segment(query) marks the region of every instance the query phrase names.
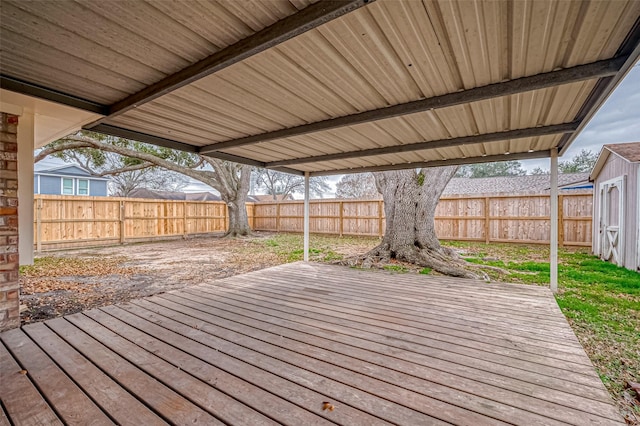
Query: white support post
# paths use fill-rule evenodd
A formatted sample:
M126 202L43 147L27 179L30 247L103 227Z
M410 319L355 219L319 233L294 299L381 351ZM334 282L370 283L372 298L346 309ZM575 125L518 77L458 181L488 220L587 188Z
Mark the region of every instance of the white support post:
M304 189L304 237L303 260L307 263L309 260L309 199L309 195L310 179L309 172L305 172Z
M555 293L558 289L558 203L558 152L557 148L551 150L550 165L550 178L551 182L550 195L550 277L550 289Z
M19 231L19 261L20 265L31 265L34 261L34 162L35 118L33 113L29 113L25 111L19 118L17 133L18 151L18 213L19 219L18 223Z

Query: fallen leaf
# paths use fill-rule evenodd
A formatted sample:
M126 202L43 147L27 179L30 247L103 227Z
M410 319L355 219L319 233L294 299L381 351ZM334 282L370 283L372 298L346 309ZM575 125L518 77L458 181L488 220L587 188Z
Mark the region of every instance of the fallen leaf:
M326 401L324 402L323 403L322 410L324 411L326 410L333 411L335 407L330 402Z
M23 375L25 375L29 372L28 371L23 369L24 370L20 370L19 373Z

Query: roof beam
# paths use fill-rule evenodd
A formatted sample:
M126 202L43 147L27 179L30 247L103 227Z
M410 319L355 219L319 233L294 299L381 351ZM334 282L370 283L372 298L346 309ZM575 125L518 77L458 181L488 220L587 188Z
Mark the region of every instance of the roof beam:
M615 75L620 69L627 58L621 57L535 75L442 95L383 108L298 126L221 142L203 147L199 151L205 153L230 148L249 145L284 138L359 124L458 105L547 88L559 85Z
M572 122L560 124L484 134L408 144L354 151L344 152L315 156L270 162L266 163L267 168L284 166L316 162L339 160L405 152L412 152L422 150L461 146L480 143L495 142L507 140L558 134L574 132L579 127L580 122Z
M425 162L420 162L375 166L334 170L314 172L309 173L312 176L321 176L358 173L409 169L471 164L528 159L546 158L550 156L550 150L520 153L475 157L461 158L446 160L440 160Z
M288 40L342 16L376 0L324 0L313 4L232 45L225 48L145 88L110 106L108 116L87 127L92 127L171 92L271 48Z
M173 140L140 132L106 124L100 124L88 130L114 136L137 141L164 147L193 153L197 152L197 147Z
M5 75L0 75L0 88L14 92L43 99L89 112L105 115L109 112L109 106L101 104L78 97L54 90Z
M181 150L186 152L197 153L197 147L173 140L123 128L106 124L100 124L89 130L96 132L155 145L173 149ZM206 154L214 158L218 158L222 160L264 168L266 163L230 154L221 153ZM273 169L279 171L292 174L303 175L304 173L300 171L283 167L274 167Z

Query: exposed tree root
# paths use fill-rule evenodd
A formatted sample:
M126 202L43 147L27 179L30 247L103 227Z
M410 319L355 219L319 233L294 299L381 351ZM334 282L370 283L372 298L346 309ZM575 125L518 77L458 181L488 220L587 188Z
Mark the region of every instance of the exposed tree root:
M426 248L411 247L405 250L394 252L390 250L386 244L380 244L366 254L346 259L340 263L352 266L359 266L365 268L370 268L375 266L382 267L393 260L412 264L423 267L427 267L441 274L455 277L490 280L489 277L482 269L488 269L503 274L508 274L507 270L491 266L473 264L466 261L456 252L452 249L447 247L442 247L438 250L434 250Z
M249 230L230 230L223 235L222 238L241 238L248 237L252 235L252 232Z

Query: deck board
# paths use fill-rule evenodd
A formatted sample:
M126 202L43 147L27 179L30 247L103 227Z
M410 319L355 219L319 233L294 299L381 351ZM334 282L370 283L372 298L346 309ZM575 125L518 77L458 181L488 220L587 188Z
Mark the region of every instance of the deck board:
M0 423L27 424L86 424L111 424L192 424L309 425L434 424L485 425L624 424L586 355L547 288L488 283L460 279L356 270L338 266L297 263L266 269L119 305L91 310L0 334L0 399ZM324 400L334 405L334 411L322 410ZM19 374L28 365L29 374Z
M8 351L4 345L0 343L0 384L0 399L7 415L11 418L14 424L27 425L61 425L63 424L55 413L47 403L27 376L22 368L15 360Z
M599 387L582 386L575 383L570 384L554 377L529 374L525 374L521 371L512 371L512 375L518 374L516 380L504 374L504 367L494 368L492 373L490 363L479 364L479 368L471 368L461 364L459 359L452 362L430 357L415 352L401 351L402 359L395 355L399 351L389 351L391 347L368 340L338 337L334 332L285 321L279 322L284 326L272 325L276 323L269 319L257 320L248 319L232 313L224 314L222 308L216 311L217 319L206 313L207 306L194 301L188 301L181 306L171 302L179 300L177 296L168 295L164 298L156 298L151 301L202 319L206 318L219 324L229 321L244 325L244 328L233 324L234 329L242 329L244 333L252 333L258 335L270 333L276 341L280 336L328 349L334 352L344 354L402 371L421 371L413 374L423 377L428 373L440 377L441 383L449 384L453 382L462 387L473 386L475 383L464 384L466 378L472 378L490 385L509 386L531 395L538 394L541 398L545 398L556 389L569 393L577 393L597 400L601 396ZM456 375L447 373L455 368ZM478 389L483 394L487 391L482 387ZM544 388L537 384L544 383ZM233 310L237 313L238 309Z
M55 363L59 365L82 389L93 400L120 425L137 426L141 425L158 426L168 424L130 394L117 383L63 340L43 323L35 323L24 328L27 334L43 348Z
M110 425L114 424L104 412L97 407L94 403L32 340L26 338L22 329L15 329L3 333L2 340L7 347L21 362L22 366L49 403L53 405L58 415L65 424L74 425Z
M372 304L369 299L354 299L354 293L340 292L341 296L350 296L347 304L335 299L335 295L322 295L314 294L312 299L308 299L309 293L304 289L299 290L283 287L277 284L269 288L268 292L261 289L256 290L269 297L286 298L286 300L303 300L305 305L318 307L322 309L326 306L330 306L331 310L359 316L364 318L377 319L383 315L383 322L405 325L426 330L447 331L451 334L464 333L461 337L468 338L469 334L477 334L478 325L470 327L457 323L449 328L446 320L448 316L444 312L440 312L440 320L422 317L418 318L416 313L412 314L394 311L381 307L381 302ZM509 333L509 341L540 346L558 351L582 355L582 349L577 342L569 341L564 341L559 337L538 333L530 333L536 329L531 327L528 334L519 332L519 327ZM481 335L495 339L504 340L504 334L491 328L482 329ZM477 317L479 312L468 314ZM486 314L486 310L481 312ZM517 320L512 321L517 324Z

